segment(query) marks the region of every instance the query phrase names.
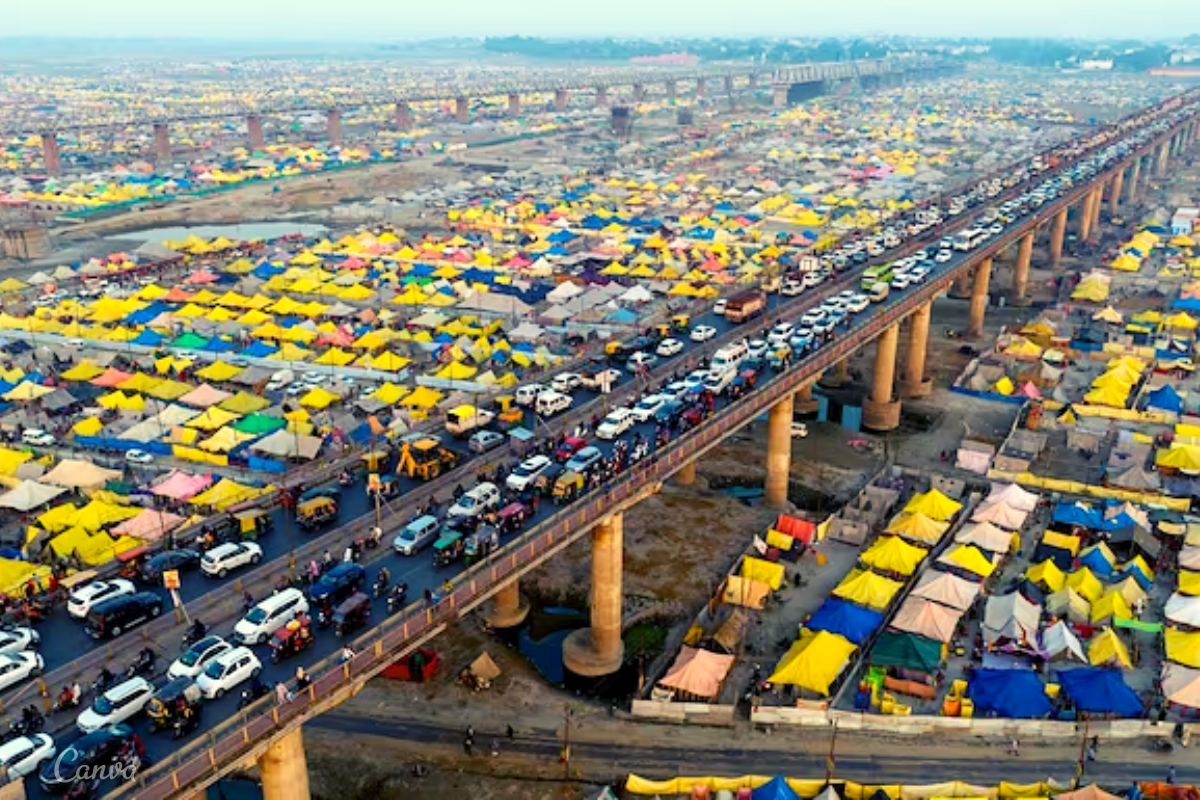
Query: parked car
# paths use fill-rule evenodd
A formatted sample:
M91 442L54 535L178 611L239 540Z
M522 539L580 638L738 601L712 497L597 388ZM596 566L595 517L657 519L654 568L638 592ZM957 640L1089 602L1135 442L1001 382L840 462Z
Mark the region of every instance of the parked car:
M153 455L143 450L137 449L127 450L125 457L125 461L135 464L144 465L153 463L154 459Z

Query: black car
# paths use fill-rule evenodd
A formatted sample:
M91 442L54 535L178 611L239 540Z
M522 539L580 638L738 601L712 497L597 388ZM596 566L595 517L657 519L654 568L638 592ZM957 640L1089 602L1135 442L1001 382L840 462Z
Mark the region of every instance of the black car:
M309 599L313 604L338 603L351 595L365 582L366 576L365 570L358 564L351 562L344 562L335 566L315 583L309 591Z
M685 403L679 400L669 400L657 409L654 414L655 421L661 424L674 425L678 418L682 414L686 407Z
M112 598L91 607L86 617L84 629L87 634L95 639L115 638L132 628L160 615L163 608L163 599L153 592L148 591Z
M174 570L184 570L196 568L200 564L201 556L197 551L189 549L177 549L162 552L145 561L140 567L139 574L142 580L147 583L161 584L163 572Z
M57 757L44 764L38 775L43 788L49 793L64 794L79 780L78 775L82 771L86 774L96 772L97 768L112 764L123 747L133 736L132 728L123 724L117 724L83 736L60 750Z

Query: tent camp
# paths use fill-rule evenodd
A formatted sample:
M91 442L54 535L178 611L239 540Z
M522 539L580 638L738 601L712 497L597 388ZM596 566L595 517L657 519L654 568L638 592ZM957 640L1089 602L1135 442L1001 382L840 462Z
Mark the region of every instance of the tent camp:
M867 550L862 554L861 559L866 565L887 573L893 573L904 576L911 575L925 558L928 553L925 549L910 544L895 536L882 536Z
M883 667L897 667L932 674L941 666L945 648L942 643L915 634L886 630L879 635L870 653L870 661L873 665Z
M1013 508L1027 512L1032 510L1036 507L1038 500L1038 495L1027 491L1015 484L994 484L986 500L987 503L1002 502Z
M0 496L0 507L7 508L23 512L32 510L49 502L68 490L61 486L53 486L30 480L24 480L13 489Z
M1046 658L1053 660L1072 660L1082 663L1088 663L1081 643L1072 630L1062 619L1040 632L1040 649Z
M89 461L70 459L64 459L42 477L41 482L69 488L86 489L94 489L102 487L110 481L120 480L122 473L119 471L102 468Z
M1143 714L1142 703L1135 692L1127 686L1118 670L1088 667L1062 670L1058 671L1058 679L1063 691L1073 702L1078 710L1089 713L1112 714L1118 717L1137 717Z
M953 541L964 544L972 544L984 550L994 553L1007 553L1012 549L1014 542L1013 534L1001 529L989 522L979 522L965 526L956 533Z
M884 577L869 570L856 569L851 571L833 591L832 595L869 608L878 609L885 609L904 585L900 582Z
M803 628L800 635L780 661L769 679L769 683L794 685L822 697L827 697L834 682L842 673L856 649L855 645L839 635L822 631L817 633Z
M1008 505L1001 501L981 505L971 516L971 520L975 522L987 522L1006 530L1015 531L1020 529L1024 524L1027 513Z
M856 645L862 645L883 622L883 614L836 598L828 598L809 619L806 624L809 629L838 634Z
M962 508L962 504L948 497L937 489L933 489L926 493L913 496L903 509L905 513L920 513L937 521L946 521L952 518Z

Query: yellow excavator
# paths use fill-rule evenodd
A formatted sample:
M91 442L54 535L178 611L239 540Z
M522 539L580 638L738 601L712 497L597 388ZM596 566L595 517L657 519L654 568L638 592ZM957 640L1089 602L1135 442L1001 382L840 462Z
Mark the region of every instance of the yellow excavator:
M457 466L461 458L459 454L445 448L436 439L427 438L403 444L397 468L397 473L416 479L427 481L433 479Z

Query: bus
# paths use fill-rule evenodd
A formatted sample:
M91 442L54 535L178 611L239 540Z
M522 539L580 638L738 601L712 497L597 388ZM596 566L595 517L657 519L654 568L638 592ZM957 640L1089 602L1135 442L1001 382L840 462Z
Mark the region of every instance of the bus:
M989 237L989 233L986 229L972 228L960 232L955 235L953 239L953 249L960 251L968 251L972 250L984 242Z
M860 285L863 290L868 291L877 283L890 283L893 277L893 264L889 264L872 266L867 268L862 275Z

